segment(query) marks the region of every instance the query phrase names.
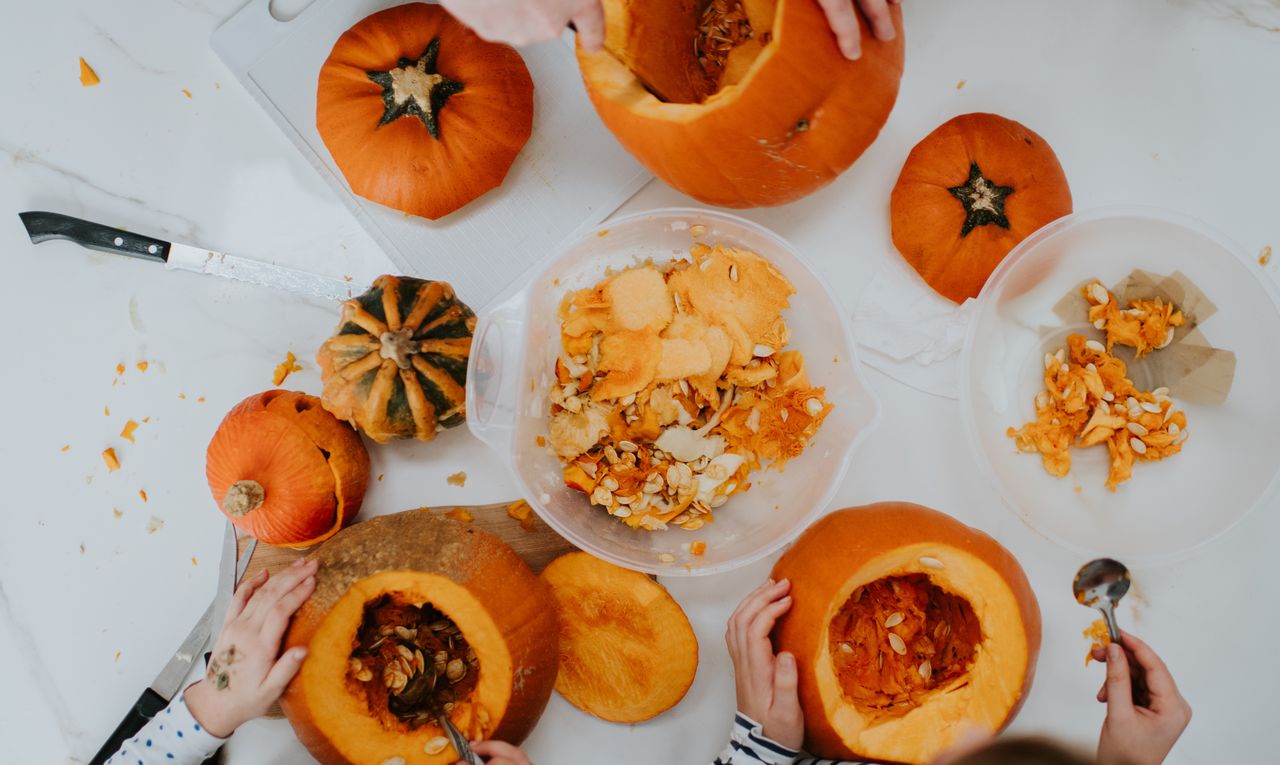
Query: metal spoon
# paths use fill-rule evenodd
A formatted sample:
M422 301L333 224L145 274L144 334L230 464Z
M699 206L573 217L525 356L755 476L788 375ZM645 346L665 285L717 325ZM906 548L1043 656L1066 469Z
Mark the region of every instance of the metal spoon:
M1114 609L1120 600L1129 590L1131 582L1129 571L1125 565L1113 559L1102 558L1090 561L1080 568L1073 581L1073 592L1078 602L1088 607L1095 608L1102 614L1111 641L1123 647ZM1128 650L1124 648L1128 659L1132 682L1134 705L1149 706L1150 700L1143 670Z

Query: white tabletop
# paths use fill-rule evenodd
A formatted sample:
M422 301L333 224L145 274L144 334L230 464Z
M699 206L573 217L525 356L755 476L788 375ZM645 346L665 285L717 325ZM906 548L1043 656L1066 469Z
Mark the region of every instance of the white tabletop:
M0 547L0 652L9 667L0 686L0 737L7 762L86 762L192 625L212 594L223 522L204 485L204 449L223 412L245 396L269 387L272 368L291 349L307 367L286 385L319 393L313 353L336 321L334 309L262 290L78 249L64 242L31 247L13 212L53 209L309 270L369 279L391 266L324 184L230 76L207 46L210 33L241 0L6 1L0 31L0 249L11 332L1 400L8 402L0 456L6 492ZM1154 204L1189 212L1226 231L1251 252L1279 242L1280 8L1273 0L1104 2L905 0L908 59L898 103L880 138L854 168L828 189L790 207L745 213L791 240L835 286L850 312L866 280L894 253L888 235L887 195L909 146L942 121L964 111L994 111L1024 122L1054 145L1071 181L1077 209L1116 203ZM1270 763L1280 589L1273 562L1280 517L1275 506L1260 508L1226 535L1177 563L1139 570L1121 619L1161 650L1195 709L1195 718L1170 763ZM897 498L937 507L996 536L1020 558L1041 600L1045 635L1035 687L1013 729L1092 743L1103 715L1093 698L1103 670L1082 665L1090 614L1073 602L1067 586L1079 560L1023 527L979 475L963 436L957 402L920 394L872 371L885 418L859 452L837 501L842 505ZM689 614L701 642L698 679L680 706L647 725L618 726L591 719L555 696L527 747L535 762L695 763L709 760L722 743L733 707L732 677L721 637L728 612L769 570L765 562L730 575L665 582ZM514 498L516 488L485 448L461 429L431 443L371 447L375 480L366 501L366 515L435 503L480 503ZM238 732L227 750L232 764L310 762L285 721L257 721ZM689 201L655 181L623 209L639 210ZM88 90L77 82L77 56L90 60L104 83ZM124 467L108 476L98 452L115 445ZM133 445L118 437L125 420L146 418ZM444 477L461 469L471 477L464 489L449 486ZM449 256L442 254L438 272L424 276L449 278ZM116 363L129 368L116 384Z

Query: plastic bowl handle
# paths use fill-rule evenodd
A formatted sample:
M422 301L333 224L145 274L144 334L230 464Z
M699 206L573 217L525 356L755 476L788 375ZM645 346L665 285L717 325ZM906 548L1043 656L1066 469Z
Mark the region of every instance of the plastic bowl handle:
M507 457L514 437L519 393L518 387L521 365L519 342L523 311L522 301L517 298L483 312L478 321L469 360L466 387L467 424L473 434L500 455Z

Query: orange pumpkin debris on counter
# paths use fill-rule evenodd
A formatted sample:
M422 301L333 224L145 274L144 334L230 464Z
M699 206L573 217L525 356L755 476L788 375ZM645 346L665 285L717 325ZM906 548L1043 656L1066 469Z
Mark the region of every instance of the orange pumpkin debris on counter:
M472 525L418 510L370 519L341 531L311 554L319 563L314 594L298 611L284 639L285 648L307 646L308 656L281 700L282 709L310 754L325 765L377 765L388 762L442 765L458 760L436 719L443 711L469 739L496 739L518 744L536 725L556 681L559 632L555 604L548 589L507 544Z
M712 511L749 486L748 475L757 468L781 469L807 447L833 406L824 399L824 390L810 385L801 353L785 349L791 333L782 315L795 288L769 261L749 251L697 243L690 249L691 259L639 265L608 276L597 285L565 295L560 310L562 350L555 367L556 379L549 392L548 442L564 464L564 481L627 525L652 531L676 526L693 532L712 520Z
M447 483L453 486L461 487L465 486L467 475L464 471L460 471L446 477Z
M298 364L295 356L290 350L283 361L274 368L272 380L272 384L276 386L280 385L294 372L302 370L302 366Z
M702 4L687 0L604 0L605 36L603 49L593 53L578 47L579 66L588 93L602 121L642 164L673 187L701 201L724 207L771 206L794 201L828 184L855 161L875 139L894 105L903 69L904 50L901 14L897 7L890 8L897 35L893 41L874 40L866 24L861 25L862 58L851 62L841 53L819 6L811 0L715 0Z
M678 704L693 682L698 664L698 642L686 615L666 589L645 574L608 563L584 552L571 552L556 559L540 574L552 592L560 617L560 663L555 688L570 703L588 713L610 722L637 723L654 717Z
M890 502L835 511L814 523L776 563L771 577L790 580L793 606L776 624L772 637L775 649L796 655L807 751L824 758L925 763L952 746L975 726L993 734L1011 722L1030 690L1041 640L1041 618L1035 596L1017 560L992 538L941 513L918 505Z
M148 370L149 366L149 361L143 360L139 361L135 365L139 372L144 373Z
M521 499L509 504L506 509L507 515L513 519L519 521L523 529L527 531L533 529L536 523L532 508L527 501Z
M1175 407L1166 387L1143 392L1128 377L1127 365L1109 352L1109 345L1071 333L1066 348L1044 356L1044 389L1035 397L1036 419L1017 429L1011 427L1006 431L1022 452L1040 453L1045 471L1060 478L1071 472L1071 448L1106 444L1111 464L1106 486L1112 491L1131 478L1134 463L1159 461L1180 452L1189 435L1185 413ZM1165 303L1157 306L1157 301L1141 301L1145 315L1139 317L1118 311L1115 299L1097 283L1082 288L1092 304L1090 318L1098 311L1095 327L1107 331L1108 344L1128 344L1131 339L1137 352L1166 346L1174 327L1182 323L1181 314ZM1153 347L1147 342L1156 337L1162 343Z
M339 36L320 71L317 89L316 129L354 193L410 215L439 219L501 184L532 131L534 84L519 53L509 46L485 41L436 4L410 3L373 13Z
M891 232L895 247L931 288L957 304L977 296L993 270L1020 241L1044 225L1072 212L1072 199L1065 174L1053 150L1039 135L1018 122L994 114L976 113L957 116L939 126L910 151L890 196Z
M109 447L102 452L102 457L107 467L109 472L114 472L120 468L120 462L117 456L116 456L114 448Z
M91 87L100 84L101 80L94 70L86 61L83 57L79 57L79 80L82 86L87 87Z
M119 436L133 443L137 442L134 433L139 426L139 423L131 419L125 424Z
M459 521L468 523L474 521L474 515L464 508L458 507L449 511L444 515Z
M245 399L228 413L211 439L206 455L207 477L211 492L221 511L241 530L268 544L299 548L308 547L332 536L358 514L369 479L369 458L363 443L355 431L324 410L318 398L299 392L271 390Z

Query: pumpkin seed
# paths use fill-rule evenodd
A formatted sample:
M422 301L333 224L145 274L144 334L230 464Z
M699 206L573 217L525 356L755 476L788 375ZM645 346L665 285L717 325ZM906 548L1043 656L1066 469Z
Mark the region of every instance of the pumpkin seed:
M382 761L379 765L406 765L406 760L402 757L397 756L393 756Z
M1130 437L1129 443L1134 452L1141 454L1145 454L1147 450L1147 447L1145 443L1136 437Z
M1109 391L1104 391L1101 398L1107 402L1111 402L1115 400L1115 394Z
M466 675L466 665L464 661L460 659L453 659L448 662L445 674L447 679L452 683L457 683Z
M1090 297L1095 304L1105 304L1109 302L1110 298L1109 292L1099 283L1095 282L1089 286L1088 291Z
M600 486L610 491L610 492L618 490L619 486L618 480L612 476L606 476L600 480Z
M1105 328L1106 320L1101 317L1093 322L1093 326L1097 329L1101 330Z
M926 567L931 569L940 570L944 568L944 565L942 561L936 558L928 556L920 556L918 559L921 564Z
M738 270L736 264L731 264L729 271L729 277L731 281L736 282L738 281Z
M445 620L433 621L429 626L430 630L434 632L439 632L447 630L450 624Z
M1156 347L1161 350L1171 344L1174 338L1175 332L1173 328L1168 329L1165 337L1162 343Z
M762 344L758 344L753 347L753 356L757 358L766 358L770 357L774 354L775 349L767 345Z
M901 611L892 613L885 621L884 624L885 628L892 628L901 624L904 620L904 615Z
M616 464L620 458L618 453L614 447L610 445L605 447L604 454L607 461L611 464Z
M444 737L435 737L427 741L423 749L424 753L431 755L435 755L443 752L445 748L449 746L449 741Z
M696 237L700 237L706 234L707 229L705 225L701 224L694 224L689 227L690 236Z
M839 651L843 653L849 654L853 653L853 649L851 645L846 642L842 642L838 644Z
M1144 436L1149 434L1149 430L1144 426L1137 422L1129 422L1126 426L1129 432L1130 432L1137 436Z
M613 495L607 488L602 485L596 487L592 493L590 499L593 504L603 506L607 506L613 504Z
M919 665L917 670L920 676L924 681L928 682L932 674L932 667L930 661L926 660Z
M1151 402L1142 402L1140 405L1143 410L1150 413L1154 413L1158 414L1163 412L1162 408L1159 404Z
M362 661L358 658L352 657L349 662L349 668L352 673L359 673L363 669L363 665Z
M1049 353L1045 353L1043 363L1046 370L1051 370L1057 363L1057 362L1053 355Z
M815 398L811 398L805 402L805 410L812 416L816 416L822 411L822 404L820 400Z
M1173 435L1177 435L1179 433L1180 429L1177 423L1170 423L1167 429L1169 434Z
M1089 340L1085 342L1085 347L1090 350L1100 353L1105 353L1106 350L1104 345L1100 342L1096 340Z
M634 442L627 440L619 441L618 447L625 452L634 453L638 451L638 446Z
M889 643L894 652L900 655L905 655L907 651L905 643L902 638L895 633L888 633L888 639Z
M724 505L728 501L728 497L723 495L717 495L710 500L709 505L712 509L718 508Z
M365 668L355 674L355 679L360 682L370 682L373 678L373 674L372 670Z

